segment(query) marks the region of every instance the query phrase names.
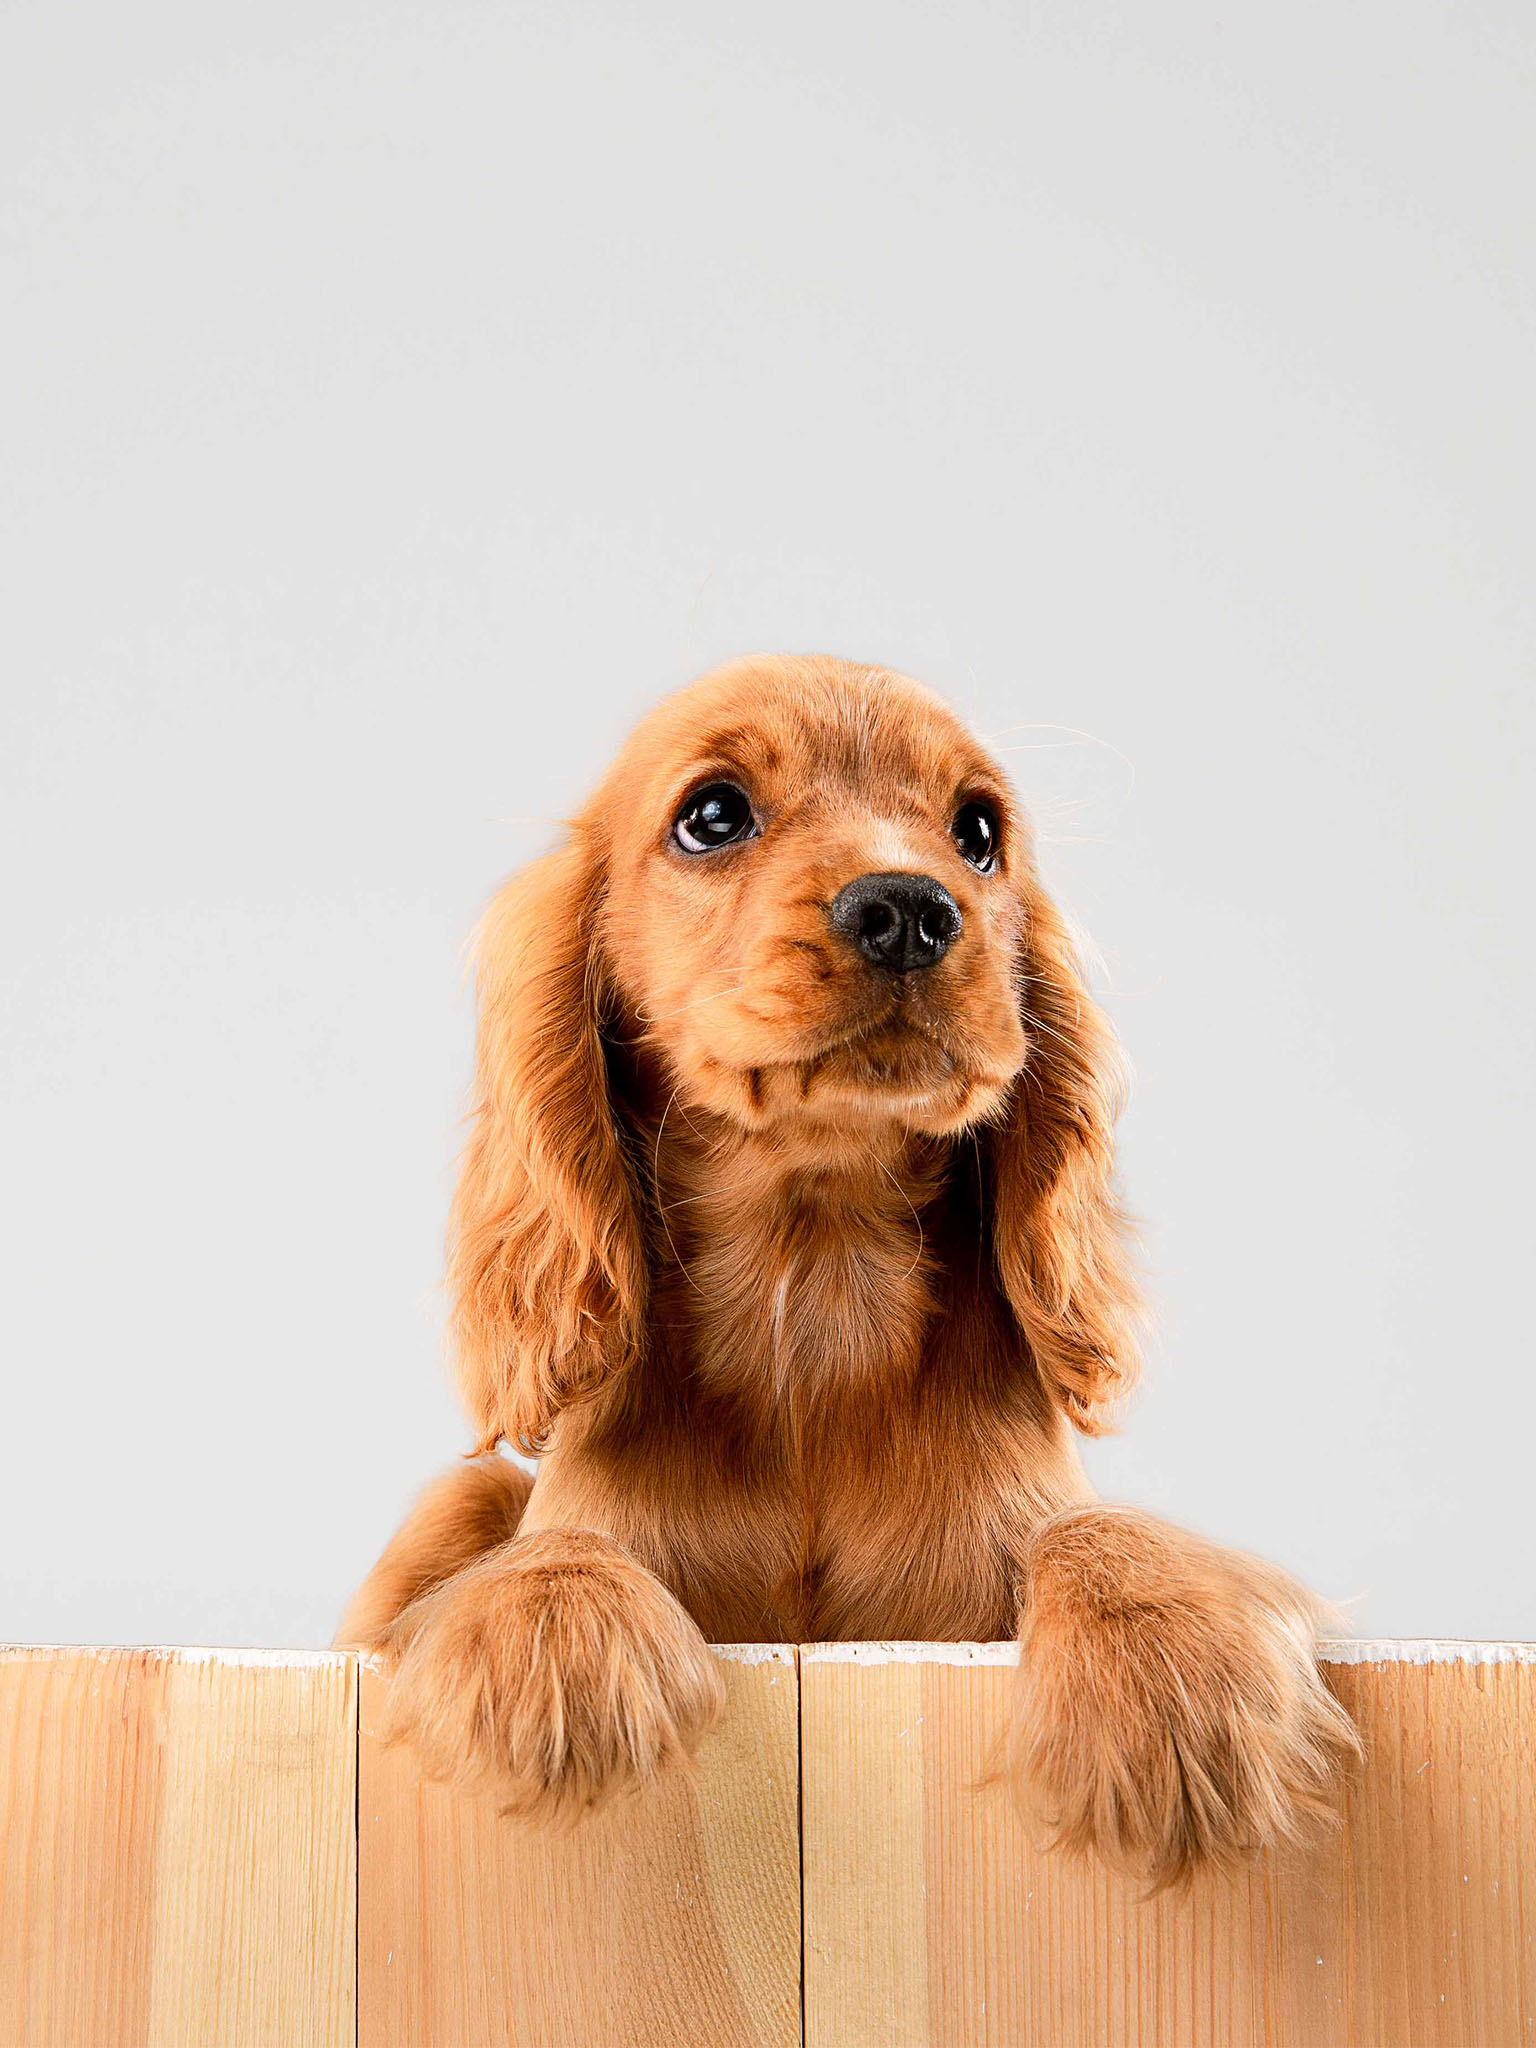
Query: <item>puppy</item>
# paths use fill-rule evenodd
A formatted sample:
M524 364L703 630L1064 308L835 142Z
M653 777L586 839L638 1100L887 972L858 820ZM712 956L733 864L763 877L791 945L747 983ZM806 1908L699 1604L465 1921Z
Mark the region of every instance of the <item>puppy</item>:
M428 1774L493 1786L513 1814L574 1814L691 1750L721 1704L710 1640L1019 1639L1020 1659L1003 1755L1015 1789L1064 1846L1093 1849L1161 1885L1303 1833L1332 1809L1356 1736L1317 1673L1313 1600L1277 1569L1092 1497L1072 1435L1100 1433L1136 1375L1137 1297L1111 1171L1119 1072L1111 1033L1083 986L1065 925L1037 878L1029 830L999 766L934 695L903 677L830 659L757 658L734 663L662 704L640 727L563 842L498 896L480 930L477 1098L451 1225L452 1334L479 1455L429 1490L354 1600L339 1638L393 1663L392 1733L413 1743ZM542 1454L534 1482L494 1450L503 1439Z

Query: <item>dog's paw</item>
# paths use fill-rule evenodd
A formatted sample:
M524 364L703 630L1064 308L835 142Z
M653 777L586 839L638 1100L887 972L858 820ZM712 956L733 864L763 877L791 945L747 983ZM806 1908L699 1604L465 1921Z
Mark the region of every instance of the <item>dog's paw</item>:
M542 1820L574 1819L613 1793L643 1784L665 1765L690 1753L724 1702L719 1666L691 1619L662 1584L607 1538L583 1532L548 1530L514 1538L413 1604L400 1618L383 1654L395 1667L384 1735L411 1745L426 1776L496 1793L504 1812Z
M1007 1773L1026 1809L1063 1848L1097 1852L1160 1889L1205 1868L1229 1866L1268 1846L1304 1839L1336 1817L1346 1777L1361 1751L1355 1729L1320 1677L1315 1654L1318 1609L1305 1590L1275 1568L1127 1510L1096 1507L1070 1511L1041 1526L1028 1553L1017 1687L1007 1742Z

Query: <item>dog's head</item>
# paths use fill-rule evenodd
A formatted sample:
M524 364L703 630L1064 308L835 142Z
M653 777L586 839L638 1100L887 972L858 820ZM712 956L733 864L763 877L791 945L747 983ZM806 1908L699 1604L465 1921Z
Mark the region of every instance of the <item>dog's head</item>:
M622 1007L662 1058L681 1107L710 1109L745 1126L824 1147L883 1123L949 1134L997 1109L1026 1054L1016 986L1026 914L1027 850L1003 777L943 704L907 679L824 661L743 662L667 701L637 732L583 822L607 875L601 934L609 978Z
M999 768L937 697L905 678L828 659L759 658L736 663L666 701L640 726L559 850L515 880L492 907L481 936L480 1101L455 1211L456 1331L468 1397L487 1434L539 1439L562 1404L591 1390L641 1346L647 1293L644 1168L633 1159L613 1099L616 1045L638 1052L682 1114L705 1112L809 1162L866 1156L895 1133L978 1133L992 1181L986 1208L999 1278L1040 1368L1079 1427L1093 1431L1134 1370L1133 1303L1109 1179L1118 1076L1111 1038L1076 974L1066 930L1036 878L1028 830Z

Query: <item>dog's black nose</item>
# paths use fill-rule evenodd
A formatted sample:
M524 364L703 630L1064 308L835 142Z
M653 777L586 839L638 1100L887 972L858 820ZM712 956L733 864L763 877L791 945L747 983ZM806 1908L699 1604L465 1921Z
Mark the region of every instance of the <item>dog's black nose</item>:
M896 973L930 968L942 958L962 930L962 912L950 893L934 877L903 873L878 873L861 876L844 887L830 905L830 923L873 963Z

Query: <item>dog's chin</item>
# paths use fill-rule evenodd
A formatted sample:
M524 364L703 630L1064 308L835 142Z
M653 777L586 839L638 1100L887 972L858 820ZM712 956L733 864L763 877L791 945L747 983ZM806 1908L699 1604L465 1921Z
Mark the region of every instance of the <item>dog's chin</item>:
M934 1031L904 1025L853 1035L792 1058L735 1070L737 1117L751 1129L866 1136L884 1129L936 1136L951 1136L984 1120L1001 1105L1015 1074L1011 1061L979 1059L971 1048L957 1049Z

